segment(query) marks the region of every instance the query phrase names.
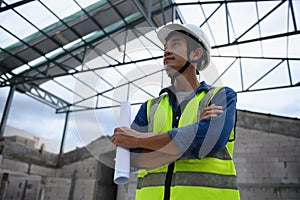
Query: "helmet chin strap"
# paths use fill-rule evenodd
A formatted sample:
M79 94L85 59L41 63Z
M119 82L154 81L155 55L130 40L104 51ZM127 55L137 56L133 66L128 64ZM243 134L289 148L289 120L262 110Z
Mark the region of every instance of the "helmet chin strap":
M183 73L188 67L191 63L187 60L185 64L173 75L172 75L171 79L171 83L173 86L176 78L176 77L180 75L180 74L184 74Z

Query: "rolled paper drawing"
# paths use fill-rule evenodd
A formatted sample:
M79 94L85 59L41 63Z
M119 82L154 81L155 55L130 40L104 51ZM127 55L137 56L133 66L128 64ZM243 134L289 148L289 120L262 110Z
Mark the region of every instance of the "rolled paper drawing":
M129 149L124 148L118 146L116 150L115 166L114 181L115 184L125 184L129 182L130 168L130 154ZM130 127L131 119L131 112L130 103L127 101L123 101L121 104L120 112L120 116L119 127L123 126Z

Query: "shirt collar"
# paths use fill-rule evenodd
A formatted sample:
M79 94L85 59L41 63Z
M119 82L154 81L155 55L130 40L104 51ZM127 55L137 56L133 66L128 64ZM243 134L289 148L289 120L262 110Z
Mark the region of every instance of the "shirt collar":
M201 83L200 81L200 86L194 90L195 94L204 90L208 90L212 88L213 87L207 84L205 83L207 82L203 81ZM174 86L168 86L170 87L164 88L162 89L159 94L160 95L164 93L168 93L170 97L171 96L174 95L175 91L175 90Z

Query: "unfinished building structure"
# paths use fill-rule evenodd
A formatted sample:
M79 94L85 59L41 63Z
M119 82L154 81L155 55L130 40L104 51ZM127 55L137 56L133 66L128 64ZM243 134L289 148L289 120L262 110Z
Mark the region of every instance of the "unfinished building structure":
M198 24L208 34L212 48L211 74L201 74L199 78L213 85L227 85L235 90L242 105L256 105L258 97L278 107L294 103L289 92L299 93L300 80L299 73L300 56L297 45L300 40L300 3L296 0L281 0L217 1L131 0L108 0L92 1L70 0L62 1L44 0L8 1L2 0L0 4L0 77L1 111L2 115L0 127L1 144L0 167L1 178L0 193L2 199L134 199L135 172L129 185L117 186L112 183L113 170L110 161L114 154L114 148L109 141L109 128L116 125L118 109L122 100L129 100L135 111L146 99L158 96L157 91L170 83L162 65L162 46L156 37L157 28L170 22ZM268 109L257 108L255 112L247 111L242 106L238 113L236 150L235 159L242 199L300 199L299 156L299 120L293 115L281 116ZM37 147L35 143L41 136L27 137L9 131L7 122L14 117L11 113L15 98L19 96L26 96L44 104L57 114L64 117L64 122L60 133L54 132L48 139L58 138L58 146L54 152L48 150L55 145L50 143ZM270 91L282 91L279 95L272 99ZM80 141L74 145L75 132ZM16 112L20 116L23 108ZM73 126L77 131L69 131Z

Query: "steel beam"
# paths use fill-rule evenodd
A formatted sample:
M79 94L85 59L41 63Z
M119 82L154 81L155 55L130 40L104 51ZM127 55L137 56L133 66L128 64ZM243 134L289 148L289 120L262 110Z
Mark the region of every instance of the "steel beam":
M32 84L19 84L16 88L16 89L37 100L55 109L63 108L67 109L70 105L69 103L62 99L39 87Z
M15 87L16 89L15 85L12 85L9 92L6 103L4 109L2 116L0 127L0 137L3 137L7 121L13 98L14 93L15 91Z
M281 38L294 35L299 35L300 33L300 31L294 31L292 32L284 33L273 35L263 37L259 38L252 39L240 41L235 41L231 43L219 45L212 46L212 49L220 48L224 47L228 47L230 46L243 44L248 43L260 41L272 39Z
M133 4L136 6L139 11L143 16L148 23L151 27L157 27L157 26L153 21L151 17L152 16L147 15L145 8L141 3L140 1L136 0L132 0ZM150 9L149 7L148 9Z
M5 7L1 7L1 4L4 2L1 0L0 3L0 13L8 10L13 9L19 6L26 4L30 2L34 1L36 0L24 0L16 2L12 4L6 5Z
M112 68L120 66L125 65L133 64L146 61L158 59L162 58L164 56L157 56L155 57L147 58L136 60L131 61L122 63L115 64L111 64L106 66L89 69L84 70L75 72L67 72L50 76L50 75L43 77L30 77L26 76L24 77L20 76L16 79L15 79L13 83L15 84L30 83L35 81L46 80L50 80L58 77L62 77L62 76L78 74L88 72L95 71L108 68ZM6 82L0 82L0 88L10 86L11 84L7 83L11 80L7 80Z
M62 156L64 152L63 153L64 148L65 138L67 130L68 121L69 117L69 112L66 112L65 121L63 132L61 143L60 147L59 156Z

